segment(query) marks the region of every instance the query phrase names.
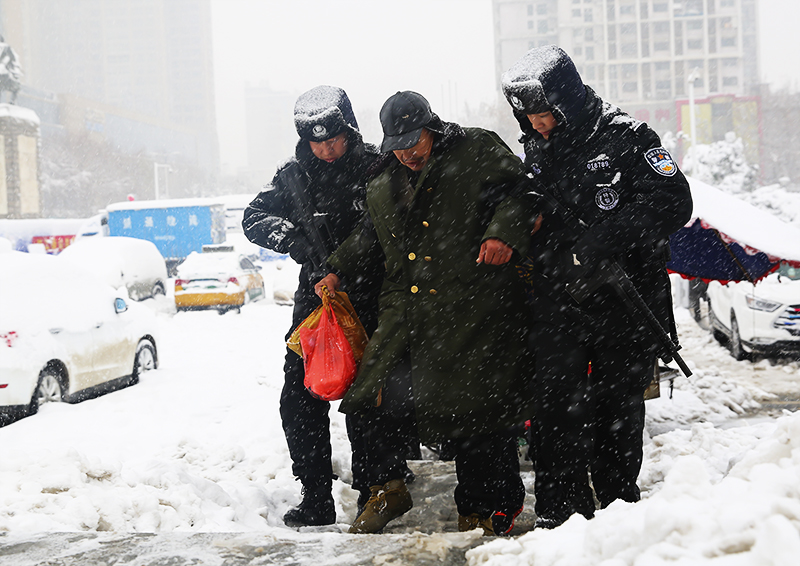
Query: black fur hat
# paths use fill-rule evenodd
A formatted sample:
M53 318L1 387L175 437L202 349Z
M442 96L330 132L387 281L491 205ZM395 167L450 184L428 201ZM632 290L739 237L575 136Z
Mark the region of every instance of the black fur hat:
M338 87L322 85L314 88L300 95L295 103L294 114L295 127L301 139L309 141L323 141L336 136L347 129L358 132L358 125L348 97L344 90Z
M570 123L577 117L584 105L586 98L586 88L571 58L559 47L552 45L531 49L506 72L501 77L502 90L518 119L529 114L535 114L551 111L559 123Z

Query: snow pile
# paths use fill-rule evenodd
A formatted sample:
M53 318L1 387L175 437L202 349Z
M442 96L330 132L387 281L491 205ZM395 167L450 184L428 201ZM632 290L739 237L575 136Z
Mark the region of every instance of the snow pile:
M113 289L98 284L79 268L59 261L57 257L44 254L29 254L15 251L0 254L0 331L15 331L20 334L43 334L45 338L51 333L50 329L78 332L93 328L114 314L110 308L115 296ZM108 302L97 301L98 292L108 296ZM60 292L54 292L55 281Z
M467 552L470 565L499 565L576 566L646 564L761 566L797 564L800 549L800 414L791 414L772 423L717 432L709 425L696 425L691 432L676 431L662 435L658 442L658 460L669 464L660 490L636 504L616 502L589 521L577 515L555 531L537 530L513 540L497 540ZM647 458L652 464L655 453L652 449Z
M39 126L40 120L36 112L30 109L13 104L4 103L0 103L0 119L12 120L22 122L26 122L37 127Z
M143 239L116 236L112 237L103 237L83 238L76 241L59 254L59 261L71 263L91 273L99 279L116 288L126 285L130 287L138 283L147 284L150 289L158 280L166 284L167 272L164 260L157 248L152 242Z
M751 193L748 193L739 195L742 199L757 207L770 213L796 228L800 229L800 192L792 192L788 191L779 184L775 184L758 188Z
M140 384L75 405L47 404L37 415L0 428L0 532L7 532L8 542L49 532L250 532L274 541L292 537L326 548L333 544L364 540L345 533L355 515L357 493L350 488L350 450L343 416L334 407L330 411L337 524L321 532L313 529L296 532L283 526L282 515L300 501L300 484L294 479L277 408L283 381L284 336L291 323L291 308L262 301L246 304L240 313L178 312L166 300L142 302L158 313L160 369L143 375ZM681 353L696 375L676 378L674 399L664 390L660 399L647 401L647 437L640 481L644 500L636 504L615 503L588 522L577 516L555 531L534 531L509 539L490 540L467 554L470 564L605 565L639 564L746 565L794 564L800 548L800 414L787 415L778 420L747 424L740 415L764 395L756 379L774 381L778 375L800 382L800 364L739 363L697 326L684 308L675 311L683 346ZM453 517L443 512L427 514L423 533L384 535L386 541L402 536L419 537L421 549L458 540ZM265 264L262 273L268 285L289 294L296 287L298 265L284 259ZM527 472L524 478L530 491L533 478ZM451 492L441 498L453 507ZM298 564L320 563L308 557Z
M710 144L699 144L691 146L683 159L682 168L685 174L690 175L704 182L715 186L726 192L735 194L752 191L755 187L756 170L749 166L744 155L744 146L742 140L733 132L727 132L724 139Z
M675 314L682 348L680 352L693 374L689 379L680 374L672 380L673 391L670 399L670 384L666 381L661 383L661 397L646 402L646 429L652 435L679 426L687 426L693 423L705 421L719 423L739 417L747 412L756 410L760 404L755 399L769 397L767 393L750 383L744 385L732 377L727 365L735 363L728 352L716 342L711 333L698 327L686 309L678 309ZM691 357L693 352L715 353L715 359L695 362Z
M179 278L186 279L219 278L226 279L234 276L240 273L241 269L240 264L240 256L238 253L220 252L213 252L205 253L191 252L184 262L179 265L177 269Z

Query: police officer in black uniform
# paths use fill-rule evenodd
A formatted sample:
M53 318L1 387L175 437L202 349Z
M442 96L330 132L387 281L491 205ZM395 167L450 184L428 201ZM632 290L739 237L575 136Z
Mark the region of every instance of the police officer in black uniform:
M526 164L531 175L565 208L588 226L582 234L568 226L555 210L545 214L540 230L533 236L531 262L532 311L535 323L531 343L536 352L534 436L533 440L537 527L554 528L576 512L590 519L596 510L591 487L603 508L616 499L634 502L641 496L636 481L641 466L645 407L643 394L652 377L657 354L642 321L632 315L609 284L603 285L579 305L566 290L565 283L577 277L589 277L603 258L616 258L663 327L675 336L669 281L665 265L668 251L668 236L688 222L693 208L688 183L652 128L600 99L590 87L584 85L571 59L562 49L551 45L531 50L502 76L502 88L521 127Z
M279 253L287 253L302 266L294 299L293 321L286 338L321 302L314 292L314 284L324 273L315 272L314 259L325 258L342 243L364 216L367 172L380 153L375 146L363 142L349 99L341 87L319 86L301 95L296 102L294 113L295 126L300 137L293 158L279 168L272 181L245 209L243 223L244 233L250 241ZM280 412L295 475L303 484L303 499L299 507L289 510L283 521L290 526L333 524L336 518L332 490L333 473L331 459L329 403L316 398L305 388L303 359L287 348L284 367L285 381L280 400ZM357 280L345 281L342 290L347 293L369 335L377 327L377 298L383 273L382 263L376 261L375 265L365 267L364 275ZM353 449L353 488L361 492L361 501L368 499L373 480L365 476L367 464L361 435L366 424L348 416L347 425ZM317 220L317 231L324 243L325 250L317 250L309 219Z

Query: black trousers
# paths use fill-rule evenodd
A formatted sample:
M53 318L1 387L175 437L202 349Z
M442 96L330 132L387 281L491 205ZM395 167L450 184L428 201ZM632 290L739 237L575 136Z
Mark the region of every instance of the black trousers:
M496 511L513 513L522 508L526 491L520 476L516 431L501 432L473 437L448 439L447 443L454 456L458 484L455 490L454 497L459 514L466 516L476 512L486 519ZM368 424L361 438L365 443L366 467L365 476L371 478L372 485L383 484L390 480L403 478L409 437L416 438L416 417L411 376L410 359L406 358L391 374L382 392L381 406L360 417Z
M307 487L319 486L330 482L333 477L331 460L330 425L329 413L330 403L313 397L304 386L304 373L303 358L287 348L284 367L284 384L280 399L280 415L292 463L293 474Z
M649 348L640 341L606 342L589 338L581 341L561 328L547 324L536 324L532 334L532 346L536 352L536 371L534 380L535 402L532 440L535 474L536 512L538 516L562 521L577 512L589 518L593 516L595 508L592 490L603 508L618 498L632 503L639 500L640 494L636 481L641 467L645 410L643 394L652 377L655 357ZM587 371L591 360L591 374Z
M291 459L293 474L306 486L319 486L330 482L333 477L331 457L329 402L320 400L309 393L304 384L305 371L302 358L287 348L284 367L284 384L280 399L280 415ZM369 495L369 487L396 477L404 477L408 470L406 458L420 458L420 447L414 422L396 418L394 414L384 415L371 415L365 416L346 415L346 424L352 452L352 462L353 488L365 495ZM300 287L296 293L292 327L286 335L287 340L294 329L321 303L308 284ZM353 303L358 312L364 313L361 317L367 331L373 330L377 324L374 313L377 309L366 300L357 301L358 294L354 294ZM369 445L377 438L383 439L385 448L395 460L389 458L386 463L376 463L374 454ZM387 475L392 477L382 482L378 481ZM381 472L381 466L390 466L387 470Z

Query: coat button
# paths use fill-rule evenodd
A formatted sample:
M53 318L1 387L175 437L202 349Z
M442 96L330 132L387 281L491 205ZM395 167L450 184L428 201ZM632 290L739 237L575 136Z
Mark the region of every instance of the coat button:
M429 225L429 223L427 221L423 221L422 224L424 227L428 227Z
M432 257L430 256L425 256L424 259L424 261L428 262L432 261Z
M432 295L436 295L437 294L437 290L435 289L430 289L429 293Z
M412 252L408 254L408 259L413 261L414 259L415 261L416 257L415 253Z
M418 292L419 290L419 288L415 285L413 286L411 286L410 291L414 294Z
M431 187L427 189L428 194L429 193L433 191L434 189Z

